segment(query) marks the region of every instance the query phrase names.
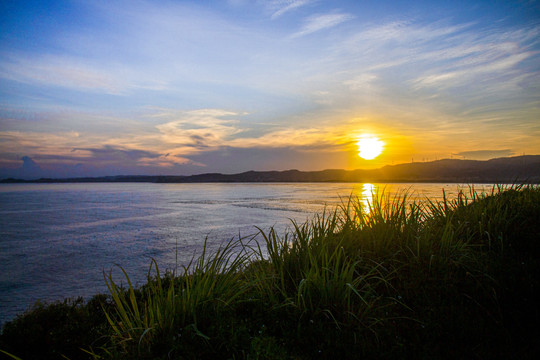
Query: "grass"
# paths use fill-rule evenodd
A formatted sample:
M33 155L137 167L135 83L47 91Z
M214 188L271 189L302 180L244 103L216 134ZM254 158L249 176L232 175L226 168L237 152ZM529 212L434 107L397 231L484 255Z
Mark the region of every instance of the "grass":
M216 253L207 254L205 245L201 256L180 271L161 274L155 262L150 265L147 284L135 289L124 271L127 288L120 287L109 274L104 274L110 295L100 295L86 304L79 300L38 306L5 325L0 340L0 348L21 358L120 359L229 359L427 358L535 358L540 352L539 339L540 221L540 188L536 186L500 186L484 195L471 188L451 200L421 203L408 201L407 194L392 198L378 193L368 208L358 199L351 198L336 209L316 216L305 224L293 223L293 231L280 235L274 229L262 230L257 238L230 241Z

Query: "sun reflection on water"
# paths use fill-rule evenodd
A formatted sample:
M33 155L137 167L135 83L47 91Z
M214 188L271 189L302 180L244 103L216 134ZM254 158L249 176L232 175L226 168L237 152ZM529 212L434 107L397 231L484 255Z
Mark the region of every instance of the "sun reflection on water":
M363 210L365 214L369 214L370 212L370 207L373 203L373 196L375 192L375 185L370 183L364 183L362 186L361 194L360 199L362 207Z

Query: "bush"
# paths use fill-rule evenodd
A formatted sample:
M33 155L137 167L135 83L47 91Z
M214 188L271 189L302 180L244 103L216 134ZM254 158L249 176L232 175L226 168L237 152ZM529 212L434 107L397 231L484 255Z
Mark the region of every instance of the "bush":
M0 348L6 351L24 359L58 359L65 356L71 359L85 359L89 356L80 348L87 348L91 345L99 344L100 337L108 332L105 316L102 309L102 305L107 306L107 297L103 295L97 295L85 304L82 298L70 299L49 304L38 302L27 312L18 316L12 321L5 324L0 339Z

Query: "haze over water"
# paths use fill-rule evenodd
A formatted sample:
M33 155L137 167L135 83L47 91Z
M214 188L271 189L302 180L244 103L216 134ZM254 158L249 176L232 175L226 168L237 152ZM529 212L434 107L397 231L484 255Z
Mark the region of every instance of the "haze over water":
M442 188L450 198L465 187L455 184L330 184L326 183L264 184L180 184L86 183L82 184L4 184L0 186L0 323L4 322L27 309L38 299L50 301L79 296L89 297L97 293L106 292L102 271L113 270L113 274L120 274L115 264L122 266L134 282L140 284L144 281L152 258L156 259L162 271L188 264L191 259L199 255L206 236L210 252L214 251L224 242L238 236L248 237L257 233L255 226L267 230L274 225L280 235L290 226L292 218L301 224L327 208L332 209L353 194L366 203L371 200L371 193L384 188L390 196L409 190L413 199L442 199ZM478 185L478 189L492 187L488 185Z

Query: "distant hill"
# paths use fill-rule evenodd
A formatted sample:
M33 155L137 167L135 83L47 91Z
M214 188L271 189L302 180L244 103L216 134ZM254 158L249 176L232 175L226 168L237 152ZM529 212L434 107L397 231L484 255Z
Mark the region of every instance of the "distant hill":
M523 156L493 159L484 161L445 159L431 162L402 164L393 166L386 166L380 169L380 177L387 180L400 181L457 182L506 182L523 181L536 182L540 181L540 155L534 155L532 156Z
M5 183L21 182L44 183L73 182L143 182L166 183L248 182L451 182L476 183L480 182L501 183L528 182L540 183L540 154L514 157L493 159L485 161L446 159L429 162L417 162L385 166L379 169L369 170L340 170L306 171L293 170L281 171L250 171L237 174L231 174L211 173L187 176L119 176L88 178L49 179L28 180L6 179L1 181Z

